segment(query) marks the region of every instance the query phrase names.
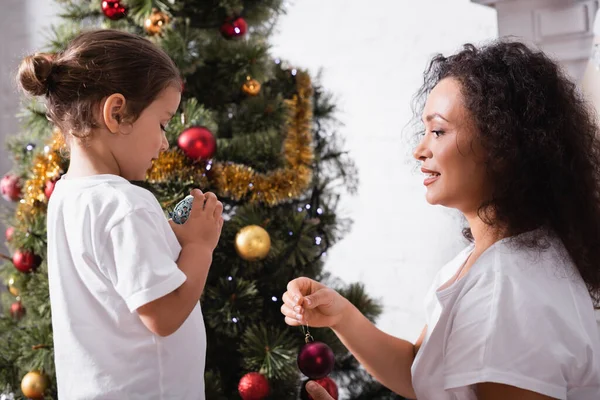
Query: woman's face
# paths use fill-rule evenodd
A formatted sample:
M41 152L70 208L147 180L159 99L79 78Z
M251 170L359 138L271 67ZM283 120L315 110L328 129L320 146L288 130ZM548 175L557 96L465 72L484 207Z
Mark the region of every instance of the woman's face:
M458 209L465 214L476 213L489 191L490 183L487 178L484 151L479 142L476 127L469 112L464 105L459 82L453 78L445 78L436 85L427 98L422 117L425 127L425 132L419 144L414 151L414 157L421 162L422 171L425 176L424 184L427 188L426 198L429 203Z

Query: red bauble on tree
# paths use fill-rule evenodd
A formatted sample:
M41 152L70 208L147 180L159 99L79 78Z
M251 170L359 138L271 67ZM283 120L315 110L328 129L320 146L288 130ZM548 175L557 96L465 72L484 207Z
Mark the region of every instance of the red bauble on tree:
M12 260L14 265L16 269L24 273L27 273L32 271L39 266L41 259L36 255L32 251L18 250L13 254Z
M0 192L3 198L8 201L12 201L17 202L21 197L21 187L19 177L13 174L8 173L4 176L0 182Z
M6 241L10 242L11 241L15 231L14 227L8 227L5 232L5 235Z
M112 20L118 20L126 16L127 11L126 7L122 5L122 2L118 0L104 0L101 5L102 11L106 17Z
M238 389L239 393L243 400L262 400L268 396L270 390L268 381L266 377L259 373L252 372L245 375L241 378L239 382Z
M246 21L241 17L237 17L235 18L231 18L227 19L225 23L221 26L220 30L222 34L225 38L230 39L240 37L246 33L248 29L248 25Z
M25 309L20 301L18 301L11 304L11 306L10 310L11 316L15 319L20 319L24 316L25 312Z
M324 377L326 378L316 380L314 381L323 387L334 400L338 400L338 388L335 382L329 377ZM306 391L306 385L309 381L308 380L303 383L301 393L301 400L314 400L312 396Z
M200 160L206 160L212 158L216 150L216 146L217 144L216 139L210 130L202 126L193 126L183 131L178 138L178 145L182 150L186 156L195 161Z
M335 362L334 354L330 347L324 343L320 342L308 342L303 346L298 355L297 360L298 366L302 373L311 379L320 379L325 377L333 370Z
M45 185L45 187L44 192L47 199L49 200L54 190L56 184L56 180L48 180Z

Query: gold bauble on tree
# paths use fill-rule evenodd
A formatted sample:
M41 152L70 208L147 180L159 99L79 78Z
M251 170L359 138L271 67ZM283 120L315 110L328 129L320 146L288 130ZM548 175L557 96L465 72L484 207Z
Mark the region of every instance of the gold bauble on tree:
M25 396L31 399L42 399L45 391L46 391L49 385L49 381L48 377L44 374L38 371L31 371L24 376L21 383L21 390Z
M169 16L165 13L154 8L151 15L146 19L144 25L146 32L150 35L156 35L161 34L164 27L168 24L170 20Z
M268 232L263 228L257 225L248 225L239 230L235 239L235 247L237 252L240 257L247 261L263 260L269 253L271 246L271 241Z
M9 292L14 296L17 297L20 295L20 291L19 290L15 285L16 281L16 277L14 275L10 275L8 279L6 283L7 283L7 287Z
M256 80L248 76L246 81L243 86L242 89L246 94L251 96L255 96L259 94L261 89L261 84Z

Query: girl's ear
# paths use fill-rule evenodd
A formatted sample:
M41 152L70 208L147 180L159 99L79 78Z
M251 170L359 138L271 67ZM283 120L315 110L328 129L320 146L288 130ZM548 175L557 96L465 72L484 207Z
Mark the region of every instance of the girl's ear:
M102 110L102 116L104 123L109 131L112 133L118 133L120 124L123 122L123 116L124 114L126 101L124 96L120 93L116 93L109 96L105 101Z

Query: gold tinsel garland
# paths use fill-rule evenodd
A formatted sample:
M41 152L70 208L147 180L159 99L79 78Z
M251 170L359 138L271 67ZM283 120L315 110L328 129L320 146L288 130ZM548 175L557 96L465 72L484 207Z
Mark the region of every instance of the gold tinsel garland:
M311 126L312 120L312 87L309 75L299 71L296 76L297 92L293 98L285 101L289 111L286 124L287 132L282 149L286 163L285 167L266 173L260 173L246 165L220 161L209 165L212 169L208 179L206 168L192 165L188 158L177 149L163 152L146 177L150 183L159 183L184 178L189 179L202 188L208 183L215 188L218 195L238 200L248 196L247 200L252 203L261 202L274 206L284 201L298 197L310 184L312 173L311 164L314 157Z
M42 205L47 204L47 199L44 190L47 181L57 179L63 171L61 167L61 153L65 145L62 133L58 130L54 130L52 138L47 144L43 152L34 157L32 171L30 177L25 182L23 189L23 196L17 208L16 215L18 220L23 221L26 217L37 215Z
M153 166L148 172L146 178L148 182L153 184L158 183L162 183L173 180L186 182L185 181L193 182L200 187L205 187L208 183L206 176L198 173L197 169L183 153L177 148L161 153L157 160L153 161Z

